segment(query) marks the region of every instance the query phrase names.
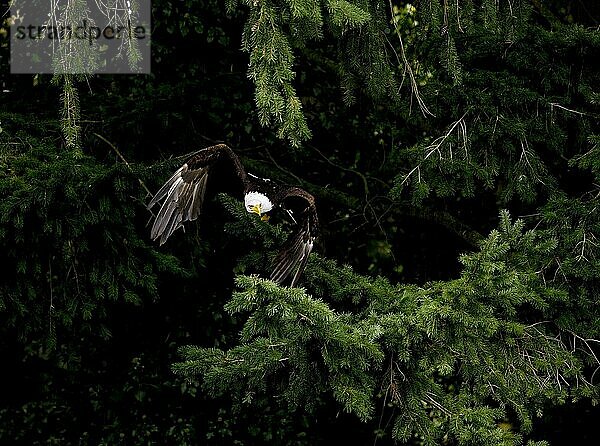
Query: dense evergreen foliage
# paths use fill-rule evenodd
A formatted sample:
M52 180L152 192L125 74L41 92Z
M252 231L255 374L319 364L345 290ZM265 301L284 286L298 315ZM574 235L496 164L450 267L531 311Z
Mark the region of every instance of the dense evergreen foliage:
M519 0L422 0L412 3L363 0L153 1L153 75L143 76L56 77L3 75L3 108L0 114L0 241L5 260L0 285L1 352L6 368L0 411L1 444L317 444L327 442L417 444L593 444L600 438L592 421L597 415L600 324L600 153L599 104L600 10L596 2ZM189 153L219 140L233 146L251 172L304 187L316 196L323 231L299 288L280 287L267 280L270 261L291 228L276 218L266 224L244 211L226 174L213 176L203 218L158 247L149 240L148 197Z

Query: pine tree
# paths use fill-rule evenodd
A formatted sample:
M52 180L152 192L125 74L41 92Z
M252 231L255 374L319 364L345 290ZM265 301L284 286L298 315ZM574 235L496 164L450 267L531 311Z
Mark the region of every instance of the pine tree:
M9 265L1 289L0 311L8 315L4 322L16 331L21 339L31 342L39 337L46 338L50 351L54 348L57 338L72 329L106 338L111 337L104 325L107 309L102 302L119 301L140 306L144 300L157 299L157 276L159 272L185 273L174 257L155 252L137 231L131 219L135 211L128 195L138 182L131 173L121 165L106 167L78 153L60 151L53 142L54 136L38 136L44 131L56 135L57 129L52 123L19 119L13 114L2 114L0 119L5 123L1 138L1 163L6 169L0 179L1 209L1 229L4 256ZM97 257L99 251L106 255Z
M255 276L238 276L236 292L223 308L232 315L243 314L245 318L238 345L228 350L187 346L179 349L184 361L173 366L175 372L189 378L201 377L203 389L214 396L231 395L238 406L251 405L258 394L271 393L293 409L316 406L322 393L332 396L344 410L364 421L371 420L380 404L392 415L393 437L404 442L418 436L427 444L437 444L444 438L463 444L515 444L531 430L532 417L550 401L557 404L582 397L599 397L586 366L599 367L592 344L573 331L573 321L556 319L557 304L569 300L569 292L561 286L549 286L538 269L556 254L557 242L540 230L524 231L523 221L512 222L507 212L502 214L500 226L482 242L479 251L461 257L463 270L459 279L422 285L393 285L383 278L370 279L322 258L312 258L304 289L282 287ZM264 238L266 226L256 223L234 202L226 199L228 209L251 230L251 239ZM498 424L514 413L518 427L513 432L502 429Z
M518 444L551 437L536 422L555 411L575 411L579 420L597 400L600 270L598 250L599 116L596 60L600 52L599 33L571 2L515 0L418 1L413 4L360 0L228 1L228 11L218 0L154 3L156 72L150 77L89 79L92 89L70 90L60 138L56 115L57 93L42 76L33 88L25 79L12 79L15 98L0 115L0 228L2 249L9 262L0 284L1 357L15 359L6 370L13 373L5 407L0 408L0 440L70 444L200 444L204 442L314 444L325 441L340 412L347 413L348 437L414 444ZM262 176L303 186L316 196L324 227L300 288L279 287L266 279L274 252L289 233L285 224L266 224L250 216L229 196L207 201L205 216L161 248L148 240L145 182L153 190L189 153L218 139L229 140L238 150L248 169ZM19 107L34 100L45 112L34 117Z
M329 9L331 22L348 28L333 35L348 52L338 65L350 104L355 91L375 99L388 98L384 114L373 113L393 135L395 122L381 116L391 110L405 117L412 113L398 97L394 81L401 69L422 112L425 137L415 139L414 145L394 147L387 173L398 167L389 196L401 208L407 198L433 220L446 225L478 248L476 252L461 257L462 271L459 279L416 285L394 285L382 278L373 280L321 259L313 260L303 290L283 288L253 276L239 276L238 289L224 308L233 315L246 314L238 345L227 350L190 346L180 348L184 361L174 365L174 371L189 378L200 377L205 390L214 395L232 394L237 405L250 405L257 395L272 394L293 408L318 406L319 395L327 394L346 410L368 421L383 404L378 417L391 413L393 438L404 442L416 437L431 445L449 438L460 444L518 444L531 429L533 416L541 414L546 406L598 395L592 377L598 366L595 350L598 327L597 193L593 190L576 199L565 194L564 163L558 156L571 157L570 165L587 169L596 177L594 136L569 142L570 135L597 131L593 118L596 111L594 86L598 71L584 59L587 52L598 53L598 32L552 20L549 25L536 23L554 16L535 2L465 2L455 7L433 1L418 4L417 10L392 8L397 59L385 56L385 44L380 38L387 16L374 5L362 1L363 15L357 14L349 3L338 4L357 21L334 19L338 9ZM485 189L508 207L518 201L523 209L534 209L535 228L502 212L498 229L484 239L434 207L446 197L479 198ZM503 419L511 419L513 431L498 427ZM253 51L267 44L257 39ZM577 66L578 76L568 75ZM232 211L240 220L244 214Z

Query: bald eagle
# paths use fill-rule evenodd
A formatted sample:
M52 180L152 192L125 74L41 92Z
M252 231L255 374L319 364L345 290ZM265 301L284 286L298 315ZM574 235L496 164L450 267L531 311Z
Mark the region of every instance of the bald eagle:
M183 164L159 190L148 205L148 210L161 201L161 205L151 230L151 239L158 240L161 245L178 229L186 222L196 220L200 214L205 194L209 171L214 164L222 160L229 160L244 189L244 204L247 212L256 214L263 220L268 220L268 213L277 208L282 208L289 214L296 225L295 230L286 241L275 258L270 279L278 283L283 282L291 276L291 287L296 284L305 267L318 230L318 222L314 196L300 188L281 185L267 179L263 179L247 173L234 151L225 144L219 144L200 150ZM300 208L296 218L288 205L293 203Z

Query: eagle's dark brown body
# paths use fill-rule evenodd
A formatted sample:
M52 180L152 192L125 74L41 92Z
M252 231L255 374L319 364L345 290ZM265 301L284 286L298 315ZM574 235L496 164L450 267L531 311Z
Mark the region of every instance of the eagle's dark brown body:
M291 276L291 286L295 285L305 267L318 230L318 221L314 197L299 187L284 186L267 179L263 179L247 173L236 154L226 144L219 144L199 151L184 163L160 189L148 205L149 209L159 202L163 201L151 231L152 240L160 239L160 244L164 243L174 231L182 227L185 222L197 219L201 212L210 168L216 163L225 159L230 161L243 186L247 211L261 214L261 208L265 213L279 207L284 208L292 217L297 224L296 230L290 236L276 257L271 279L279 284ZM300 211L296 217L284 206L287 201L294 201L302 203Z

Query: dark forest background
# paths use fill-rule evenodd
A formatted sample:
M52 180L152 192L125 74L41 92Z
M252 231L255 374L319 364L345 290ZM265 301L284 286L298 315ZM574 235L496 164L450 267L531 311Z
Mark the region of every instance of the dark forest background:
M476 301L524 327L546 320L549 337L573 332L587 340L599 337L599 229L600 5L594 1L447 1L383 2L348 2L371 13L368 23L357 13L339 24L325 6L323 36L303 36L287 7L321 2L271 2L294 56L292 81L311 137L295 117L260 119L265 107L277 107L248 75L249 48L242 48L242 35L251 18L252 2L152 1L152 75L103 75L77 80L80 142L70 145L61 108L65 86L48 75L9 75L7 22L1 38L3 67L0 118L0 250L3 260L0 288L0 351L3 375L0 385L0 443L65 445L220 444L423 444L425 438L439 444L517 444L547 439L551 444L598 444L595 369L593 355L599 352L592 340L576 362L579 371L546 392L523 371L531 426L516 408L470 387L482 404L503 409L486 420L507 436L460 430L433 435L392 429L395 413L385 391L386 358L373 371L373 414L363 417L353 400L344 405L336 393L323 390L294 407L269 383L249 401L202 387L208 368L178 376L171 367L182 359L177 348L190 344L225 350L237 347L247 315L223 310L234 291L251 285L234 277L266 273L274 237L269 228L252 228L222 191L240 199L226 173L212 177L204 216L160 248L149 239L148 189L154 193L191 152L221 141L230 145L254 174L305 187L317 197L322 233L302 286L342 315L366 311L348 292L348 285L316 286L324 268L361 285L412 292L434 288L452 294L460 277L480 290L486 274L468 276L472 264L461 255L471 253L473 263L496 262L491 277L509 267L528 278L521 294L503 283ZM449 374L433 364L430 379L448 392L468 391L469 379L460 377L464 358L451 363ZM564 336L564 351L579 354L575 337ZM506 247L493 245L496 228L508 239ZM554 355L557 370L570 360ZM591 382L579 389L580 375ZM494 342L509 342L502 334Z

